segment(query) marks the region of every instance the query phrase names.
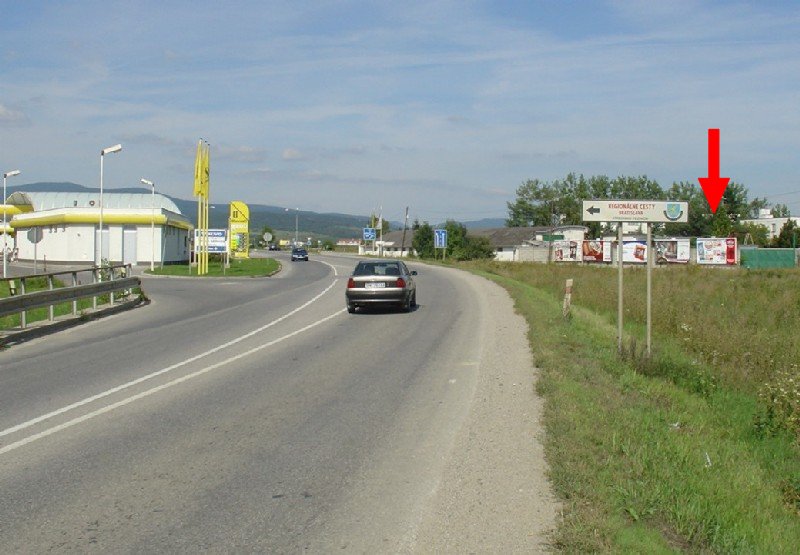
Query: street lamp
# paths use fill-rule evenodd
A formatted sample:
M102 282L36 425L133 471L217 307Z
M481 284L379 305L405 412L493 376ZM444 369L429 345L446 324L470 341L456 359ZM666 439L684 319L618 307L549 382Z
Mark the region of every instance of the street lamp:
M298 243L298 222L299 208L295 208L296 212L295 223L295 231L294 246L296 247ZM285 207L285 211L287 212L291 209Z
M154 182L150 181L146 179L142 178L140 182L152 188L151 203L151 263L150 267L151 273L154 272L154 259L155 255L154 232L155 203L155 187Z
M3 278L7 277L7 270L6 266L7 262L7 237L8 229L7 220L6 197L7 196L6 187L7 178L21 174L20 170L12 170L3 174L3 240Z
M100 185L99 214L99 228L100 232L99 245L99 254L98 259L101 266L102 266L103 243L103 164L105 155L121 151L122 149L121 143L113 146L102 149L100 155Z

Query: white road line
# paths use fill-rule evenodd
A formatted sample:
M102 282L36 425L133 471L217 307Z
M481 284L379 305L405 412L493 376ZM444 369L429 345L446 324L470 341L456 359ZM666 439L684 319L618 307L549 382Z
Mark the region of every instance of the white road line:
M226 360L211 365L199 370L114 403L107 405L96 410L61 424L32 435L0 448L0 456L32 442L56 433L128 404L207 373L266 348L302 333L327 321L345 312L345 308L340 310L304 327L287 334L279 338L236 355Z
M237 338L182 361L108 390L22 423L7 429L0 431L0 437L19 431L79 407L95 401L171 371L175 369L203 358L236 344L281 322L305 308L320 298L334 287L338 280L335 279L327 288L310 300L275 320Z
M338 276L338 272L336 267L333 265L325 261L321 260L316 260L319 262L327 265L333 269L334 275L336 277Z

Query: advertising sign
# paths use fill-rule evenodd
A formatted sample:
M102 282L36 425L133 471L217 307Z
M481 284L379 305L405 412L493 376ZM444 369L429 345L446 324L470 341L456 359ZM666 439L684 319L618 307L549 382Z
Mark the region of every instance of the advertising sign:
M711 265L736 265L738 260L737 257L737 242L736 238L698 238L696 243L697 247L696 259L698 264Z
M623 262L628 263L639 263L643 264L647 262L647 245L645 240L635 240L633 241L623 241Z
M249 258L249 208L246 203L239 201L232 201L230 204L229 221L230 237L230 251L233 258Z
M613 241L595 240L584 240L582 246L582 260L585 262L611 262L611 252Z
M207 231L208 243L208 253L227 253L227 230L223 229L210 229ZM199 253L200 234L201 230L195 229L194 232L194 252Z
M553 259L558 262L562 261L569 262L575 262L580 260L578 241L559 240L561 241L553 241Z
M654 241L655 247L655 263L660 264L671 263L688 264L690 259L690 241L687 237L686 239L659 239Z

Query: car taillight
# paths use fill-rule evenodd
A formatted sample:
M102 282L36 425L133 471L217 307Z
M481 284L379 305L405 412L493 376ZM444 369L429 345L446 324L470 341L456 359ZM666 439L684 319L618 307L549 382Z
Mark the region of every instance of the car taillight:
M352 277L348 279L347 288L355 288L356 286L355 281Z
M398 278L396 282L396 287L399 288L404 288L406 284L404 279L402 278Z

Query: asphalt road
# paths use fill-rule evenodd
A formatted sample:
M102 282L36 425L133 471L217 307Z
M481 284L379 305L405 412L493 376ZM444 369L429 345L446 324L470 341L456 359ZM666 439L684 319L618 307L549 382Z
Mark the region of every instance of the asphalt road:
M355 259L331 256L291 264L283 252L284 271L268 279L213 279L145 278L143 287L154 303L0 352L0 544L3 552L331 552L485 552L542 551L558 510L550 492L539 438L538 407L524 326L502 289L456 270L410 264L418 271L418 309L410 313L379 311L349 315L344 308L344 286Z

